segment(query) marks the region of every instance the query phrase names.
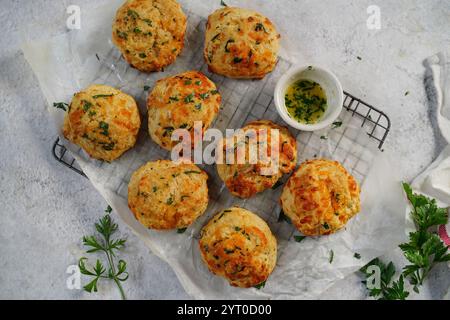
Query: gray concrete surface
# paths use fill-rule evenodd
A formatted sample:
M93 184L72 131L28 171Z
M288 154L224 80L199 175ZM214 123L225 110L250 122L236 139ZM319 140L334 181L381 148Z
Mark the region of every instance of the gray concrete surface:
M45 103L37 82L20 49L22 29L34 23L45 23L54 26L55 33L64 30L65 10L69 4L79 4L82 11L90 1L84 0L63 1L45 0L0 0L0 19L3 25L0 41L0 271L0 298L37 299L112 299L120 297L113 286L100 286L100 294L90 295L79 290L69 290L66 285L66 269L82 255L81 236L93 232L93 222L102 216L106 203L87 181L55 162L50 151L56 135L45 110ZM332 68L340 78L346 90L360 96L387 113L392 121L392 129L385 147L396 152L400 166L400 175L406 180L413 178L435 158L445 144L437 130L423 84L424 76L423 59L450 46L450 2L434 0L324 1L286 0L282 1L256 1L257 7L278 25L291 55L303 64L318 63ZM173 299L188 298L169 266L151 253L120 221L120 230L129 241L123 257L129 264L130 278L124 285L129 299ZM450 275L448 266L442 266L433 272L422 298L441 298L448 288ZM357 277L351 277L327 293L323 298L365 298ZM193 0L180 2L203 15L218 7L219 0L207 1ZM381 12L381 30L369 30L366 25L368 15L366 11L369 5L379 5ZM238 5L246 1L228 0L229 4Z

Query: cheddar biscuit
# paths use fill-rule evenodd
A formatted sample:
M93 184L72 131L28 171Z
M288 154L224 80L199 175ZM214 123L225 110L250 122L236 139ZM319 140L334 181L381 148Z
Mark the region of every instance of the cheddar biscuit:
M279 40L280 36L276 31L275 27L269 19L254 11L235 7L226 7L216 11L208 17L205 39L204 52L204 57L211 71L228 77L237 78L262 78L268 73L272 71L276 65L279 48Z
M197 135L200 139L216 117L219 111L221 101L221 97L214 83L203 74L197 71L188 71L177 75L159 80L148 97L147 103L148 111L148 120L149 133L152 139L164 149L170 150L179 142L171 140L173 131L177 129L184 129L189 131L192 143L194 143L194 122L200 121L200 131Z
M138 70L146 72L159 71L174 62L184 46L184 37L187 23L187 19L180 6L175 0L128 0L117 11L112 30L112 38L114 43L118 48L127 62Z
M126 151L134 146L141 122L138 108L134 99L130 96L114 88L104 85L92 85L84 90L75 94L70 104L68 112L65 117L63 128L63 134L68 140L80 146L93 158L110 162L118 158Z
M208 203L208 199L207 174L194 164L182 163L178 164L169 160L160 160L149 162L134 172L129 183L128 190L128 204L130 209L138 221L148 228L161 230L186 228L194 222L206 210Z
M345 226L348 220L358 213L360 209L360 189L358 184L354 179L339 162L325 159L318 159L304 162L290 178L283 189L280 201L285 214L288 216L299 231L308 236L325 235L333 233Z
M239 138L239 132L231 137L221 140L218 144L217 152L222 152L222 156L221 163L217 163L217 169L219 176L232 194L241 198L248 198L256 194L272 187L283 175L288 173L295 169L297 157L297 151L296 140L290 133L287 128L278 125L268 120L259 120L248 123L242 130L245 135L245 139ZM276 158L272 158L272 130L278 130L278 164L276 164ZM251 161L250 152L253 149L259 156L259 148L264 148L270 162L264 162L262 158L255 161ZM235 163L227 163L227 153L228 159L233 158ZM274 172L263 172L273 167ZM277 147L274 140L274 148ZM239 161L243 159L246 161Z
M266 222L255 214L247 210L237 207L226 209L214 216L202 230L199 245L203 260L211 272L228 280L231 285L246 288L258 285L266 281L275 267L277 258L277 242Z

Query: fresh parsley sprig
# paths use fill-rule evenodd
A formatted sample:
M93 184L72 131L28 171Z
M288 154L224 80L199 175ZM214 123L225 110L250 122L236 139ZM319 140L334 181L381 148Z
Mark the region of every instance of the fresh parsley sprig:
M413 207L411 215L418 230L409 234L409 242L401 244L400 246L405 258L411 263L403 268L403 275L409 278L415 292L419 292L418 287L422 285L425 278L436 263L450 261L450 253L447 253L448 249L436 233L428 231L430 228L442 224L446 224L448 217L446 208L439 208L435 200L422 195L413 193L411 187L404 182L403 187L408 199Z
M411 187L407 183L403 183L403 187L408 199L413 206L413 210L411 211L411 215L419 231L428 231L429 228L433 226L444 224L447 222L447 208L440 208L438 207L435 199L431 199L425 196L418 194L413 193Z
M407 298L409 294L404 288L404 280L402 275L398 281L392 281L393 277L396 273L396 269L393 263L384 264L379 258L376 258L359 270L368 278L373 275L369 270L368 270L370 266L377 266L380 271L380 287L376 288L367 286L367 280L362 281L367 287L369 292L369 296L383 300L403 300Z
M448 253L448 247L444 244L436 233L430 230L431 228L442 224L446 224L448 218L447 209L438 207L435 199L432 199L420 194L413 193L412 188L407 183L403 183L403 188L409 201L413 207L410 213L418 230L409 234L409 242L401 244L399 246L405 257L410 263L404 267L398 281L390 283L395 271L395 267L391 261L387 266L377 258L370 262L360 270L368 277L373 275L367 271L368 267L374 265L379 267L381 275L381 288L375 289L368 288L370 296L377 297L381 299L405 299L409 294L404 288L404 279L408 279L415 292L419 293L419 288L423 283L430 271L437 263L442 262L450 261L450 253Z
M86 264L87 259L89 258L83 257L79 260L78 264L81 274L93 277L93 280L83 287L85 291L92 293L98 291L97 283L101 279L106 279L113 280L116 284L120 292L121 297L124 301L126 298L121 282L127 281L129 275L126 269L128 264L123 260L119 260L117 264L115 264L116 252L124 248L126 239L112 239L112 235L118 230L118 226L111 218L109 214L112 210L109 206L105 211L108 213L95 224L95 228L101 237L95 235L83 237L83 244L89 248L86 252L89 253L102 252L106 255L107 263L109 267L106 269L102 262L98 258L95 265L90 271Z

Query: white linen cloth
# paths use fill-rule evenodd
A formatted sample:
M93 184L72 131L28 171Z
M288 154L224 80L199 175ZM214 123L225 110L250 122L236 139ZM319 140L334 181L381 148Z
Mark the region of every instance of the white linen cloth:
M429 91L429 96L435 97L437 122L441 133L449 145L446 146L434 162L418 176L412 181L412 187L417 191L434 198L438 201L441 206L450 207L450 51L442 52L432 56L425 60L424 64L431 72L432 80L426 89ZM450 245L450 221L446 225L439 226L438 231L439 235L446 245Z

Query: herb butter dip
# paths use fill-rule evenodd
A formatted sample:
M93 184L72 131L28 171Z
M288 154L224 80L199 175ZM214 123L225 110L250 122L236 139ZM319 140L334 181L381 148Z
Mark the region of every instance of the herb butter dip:
M301 79L294 82L287 87L285 94L285 105L289 115L298 122L306 124L313 124L318 122L324 114L327 108L327 99L324 89L316 82L305 79Z

